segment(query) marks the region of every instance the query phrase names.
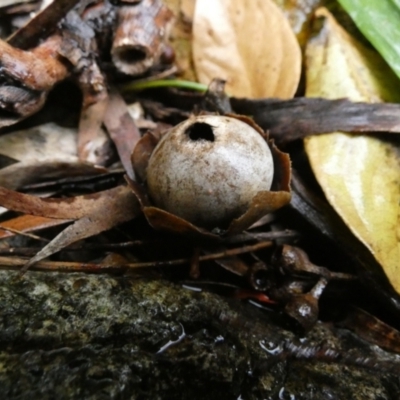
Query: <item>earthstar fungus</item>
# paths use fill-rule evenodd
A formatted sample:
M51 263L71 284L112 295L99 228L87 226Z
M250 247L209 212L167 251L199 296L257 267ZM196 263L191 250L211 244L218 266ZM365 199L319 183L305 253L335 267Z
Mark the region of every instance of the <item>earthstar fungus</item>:
M156 229L167 230L192 236L215 237L237 233L247 228L263 216L280 208L290 202L290 160L288 155L278 150L262 129L247 117L232 114L220 115L203 115L193 116L174 127L159 139L149 132L142 137L133 151L132 162L136 174L143 184L129 182L141 204L143 212L150 224Z

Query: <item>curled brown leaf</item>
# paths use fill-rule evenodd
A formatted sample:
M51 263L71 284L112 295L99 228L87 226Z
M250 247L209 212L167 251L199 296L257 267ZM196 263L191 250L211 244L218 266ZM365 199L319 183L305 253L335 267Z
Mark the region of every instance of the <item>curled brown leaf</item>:
M255 98L268 97L291 98L295 93L299 82L301 69L301 52L295 36L287 20L279 8L270 0L257 1L253 0L242 0L236 1L224 0L196 1L193 25L193 53L197 76L200 82L207 84L214 78L221 78L227 81L227 90L231 95Z

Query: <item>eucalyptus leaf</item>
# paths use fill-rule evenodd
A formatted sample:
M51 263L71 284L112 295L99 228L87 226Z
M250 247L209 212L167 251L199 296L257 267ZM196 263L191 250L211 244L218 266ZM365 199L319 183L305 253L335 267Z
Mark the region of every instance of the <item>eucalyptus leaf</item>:
M399 261L400 257L400 236L399 232L400 214L399 202L400 194L399 176L400 162L398 146L391 143L372 136L353 136L337 132L333 134L310 137L305 140L305 147L314 173L328 200L352 232L368 249L382 267L395 290L400 293ZM320 29L307 46L306 59L307 68L306 75L306 96L311 97L325 97L333 99L346 97L354 101L380 102L385 101L399 102L400 83L390 69L383 61L379 54L355 41L336 21L326 9L319 9L316 14Z
M368 39L374 46L394 71L399 78L400 76L400 0L338 0L339 2L349 14L359 29Z
M196 72L199 82L207 84L214 78L220 78L227 81L226 89L231 95L243 97L258 98L270 97L287 98L293 97L297 89L301 73L301 53L299 45L291 27L283 12L270 0L259 1L255 0L209 0L196 2L193 24L193 58Z

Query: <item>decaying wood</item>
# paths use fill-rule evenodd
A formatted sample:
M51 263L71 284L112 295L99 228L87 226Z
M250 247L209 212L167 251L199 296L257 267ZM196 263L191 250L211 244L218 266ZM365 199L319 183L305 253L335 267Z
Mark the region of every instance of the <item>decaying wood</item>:
M0 108L6 113L5 118L1 118L0 123L0 127L7 126L12 124L35 113L43 106L49 90L53 88L55 84L67 77L69 73L67 66L61 61L58 52L61 41L60 36L53 36L32 51L26 51L20 50L11 46L6 42L0 40L0 56L1 76L5 81L0 87Z
M58 36L52 36L48 40L31 51L23 51L13 47L6 42L0 40L0 60L3 76L22 84L28 89L36 91L48 91L58 82L66 77L68 73L67 67L61 61L58 55L58 49L61 43L61 38Z
M282 144L311 135L327 133L338 131L353 133L382 132L400 133L400 106L396 104L384 103L372 103L352 102L346 99L332 100L321 98L295 98L290 100L268 99L256 100L231 98L231 104L234 110L241 114L253 116L254 120L264 129L269 131L271 135L278 143Z
M0 127L11 125L41 109L49 91L59 82L68 77L74 78L83 92L83 111L80 125L79 152L81 160L88 160L88 144L100 134L99 123L102 119L105 107L99 111L99 105L94 112L91 109L95 103L103 103L107 97L107 83L98 61L105 57L110 58L107 54L112 41L114 41L111 52L115 67L126 74L142 74L154 65L160 62L172 13L160 0L144 0L139 3L114 4L107 2L99 2L95 4L73 0L63 0L54 2L9 39L9 43L0 42L0 64L2 68L0 76L6 79L0 87L0 110L7 112L0 122ZM39 38L43 40L41 44L34 48ZM27 52L17 48L31 49ZM52 31L52 36L47 35Z
M122 5L118 11L118 27L115 34L111 52L114 64L121 72L131 75L139 75L146 71L160 59L164 48L164 38L167 34L169 22L172 20L172 12L165 6L161 0L142 0L138 5Z

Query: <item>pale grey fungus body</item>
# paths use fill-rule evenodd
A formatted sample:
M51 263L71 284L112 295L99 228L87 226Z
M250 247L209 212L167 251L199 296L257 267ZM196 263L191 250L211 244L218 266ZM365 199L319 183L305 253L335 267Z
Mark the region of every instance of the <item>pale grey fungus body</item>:
M270 190L274 174L274 163L270 148L261 134L248 124L238 119L225 116L202 115L192 117L173 128L164 136L155 149L150 159L147 171L147 182L149 194L155 205L188 221L199 226L210 228L225 226L245 212L257 192Z

